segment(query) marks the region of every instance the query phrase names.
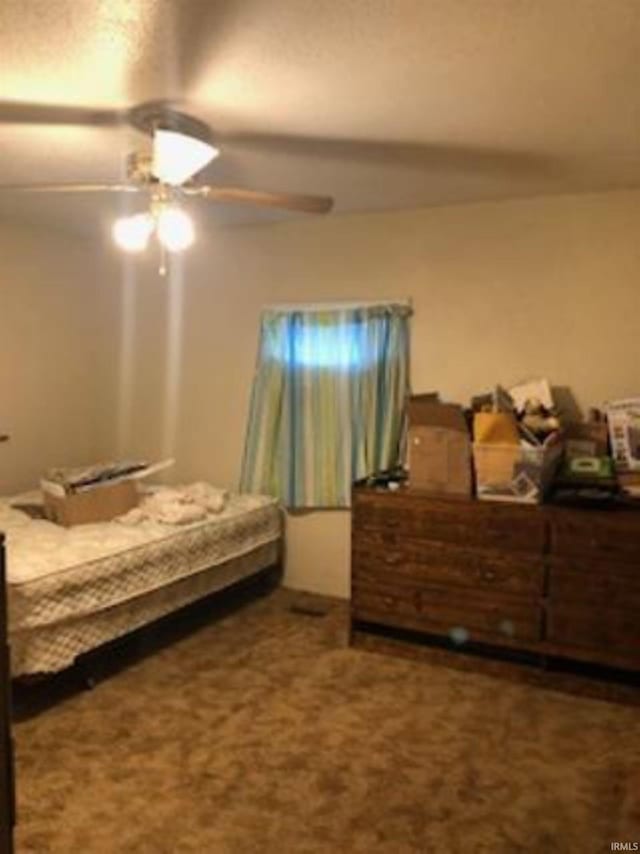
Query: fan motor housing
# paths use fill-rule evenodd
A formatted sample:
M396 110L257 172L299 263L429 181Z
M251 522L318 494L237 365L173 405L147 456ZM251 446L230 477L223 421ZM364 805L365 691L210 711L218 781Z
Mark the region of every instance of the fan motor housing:
M127 175L129 179L137 183L145 184L158 183L152 172L152 157L150 153L142 152L131 152L127 158Z
M152 136L156 128L171 130L211 143L212 139L211 129L206 123L187 114L179 111L172 107L170 102L157 101L143 104L131 110L129 117L132 125L144 134Z

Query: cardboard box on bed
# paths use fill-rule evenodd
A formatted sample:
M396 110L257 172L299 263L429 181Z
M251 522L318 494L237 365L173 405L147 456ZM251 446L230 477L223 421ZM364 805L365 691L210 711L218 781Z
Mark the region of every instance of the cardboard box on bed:
M463 410L460 406L440 402L435 394L415 395L408 400L408 453L409 487L436 494L470 497L472 493L471 443Z
M127 512L138 504L139 498L136 480L124 480L113 483L104 482L78 492L69 492L62 496L50 493L43 484L43 494L45 514L50 521L66 527L110 520Z

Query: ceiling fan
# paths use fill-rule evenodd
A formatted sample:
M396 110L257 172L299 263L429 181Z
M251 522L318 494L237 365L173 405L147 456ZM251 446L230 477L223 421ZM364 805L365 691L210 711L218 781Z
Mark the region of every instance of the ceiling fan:
M191 218L183 208L184 201L194 197L220 203L239 203L312 214L326 214L333 208L333 198L326 196L263 191L232 187L222 187L193 180L220 153L209 127L197 119L162 104L143 105L125 112L109 111L92 111L81 108L49 108L37 105L3 104L0 108L0 122L34 124L85 124L105 126L127 123L151 137L152 151L132 152L127 159L127 178L125 182L103 183L62 183L0 184L0 191L35 193L80 193L103 192L132 193L148 192L149 196L149 211L121 218L114 223L113 235L116 242L124 251L137 252L144 250L153 234L157 237L162 252L161 273L165 271L165 250L171 253L182 251L192 244L195 236Z

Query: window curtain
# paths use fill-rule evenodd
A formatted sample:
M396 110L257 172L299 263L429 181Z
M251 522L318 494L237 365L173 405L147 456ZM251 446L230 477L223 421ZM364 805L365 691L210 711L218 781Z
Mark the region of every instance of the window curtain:
M273 309L263 312L257 366L254 380L241 479L241 491L271 494L280 498L287 508L350 506L352 481L373 473L399 464L404 436L404 405L408 391L409 305L377 304L336 308Z

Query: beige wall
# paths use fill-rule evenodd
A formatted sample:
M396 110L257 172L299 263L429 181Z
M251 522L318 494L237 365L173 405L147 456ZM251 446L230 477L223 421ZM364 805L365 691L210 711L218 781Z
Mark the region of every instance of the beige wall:
M113 345L109 359L117 379L104 411L110 415L111 440L123 453L177 454L177 478L208 478L233 487L238 478L261 308L270 302L411 297L415 308L412 333L412 376L414 391L438 389L445 398L465 402L472 393L532 375L546 375L559 386L570 386L582 407L639 391L640 245L640 192L622 192L451 207L398 213L339 217L253 228L215 229L201 225L198 245L185 257L183 275L159 279L152 259L136 259L119 268L109 252ZM294 587L348 596L349 513L323 511L289 519L287 581Z
M101 390L97 372L100 361L99 317L95 310L98 295L93 254L85 244L72 236L39 228L21 227L0 222L0 433L11 433L11 442L0 445L0 495L32 487L47 467L86 462L95 455L96 419Z

